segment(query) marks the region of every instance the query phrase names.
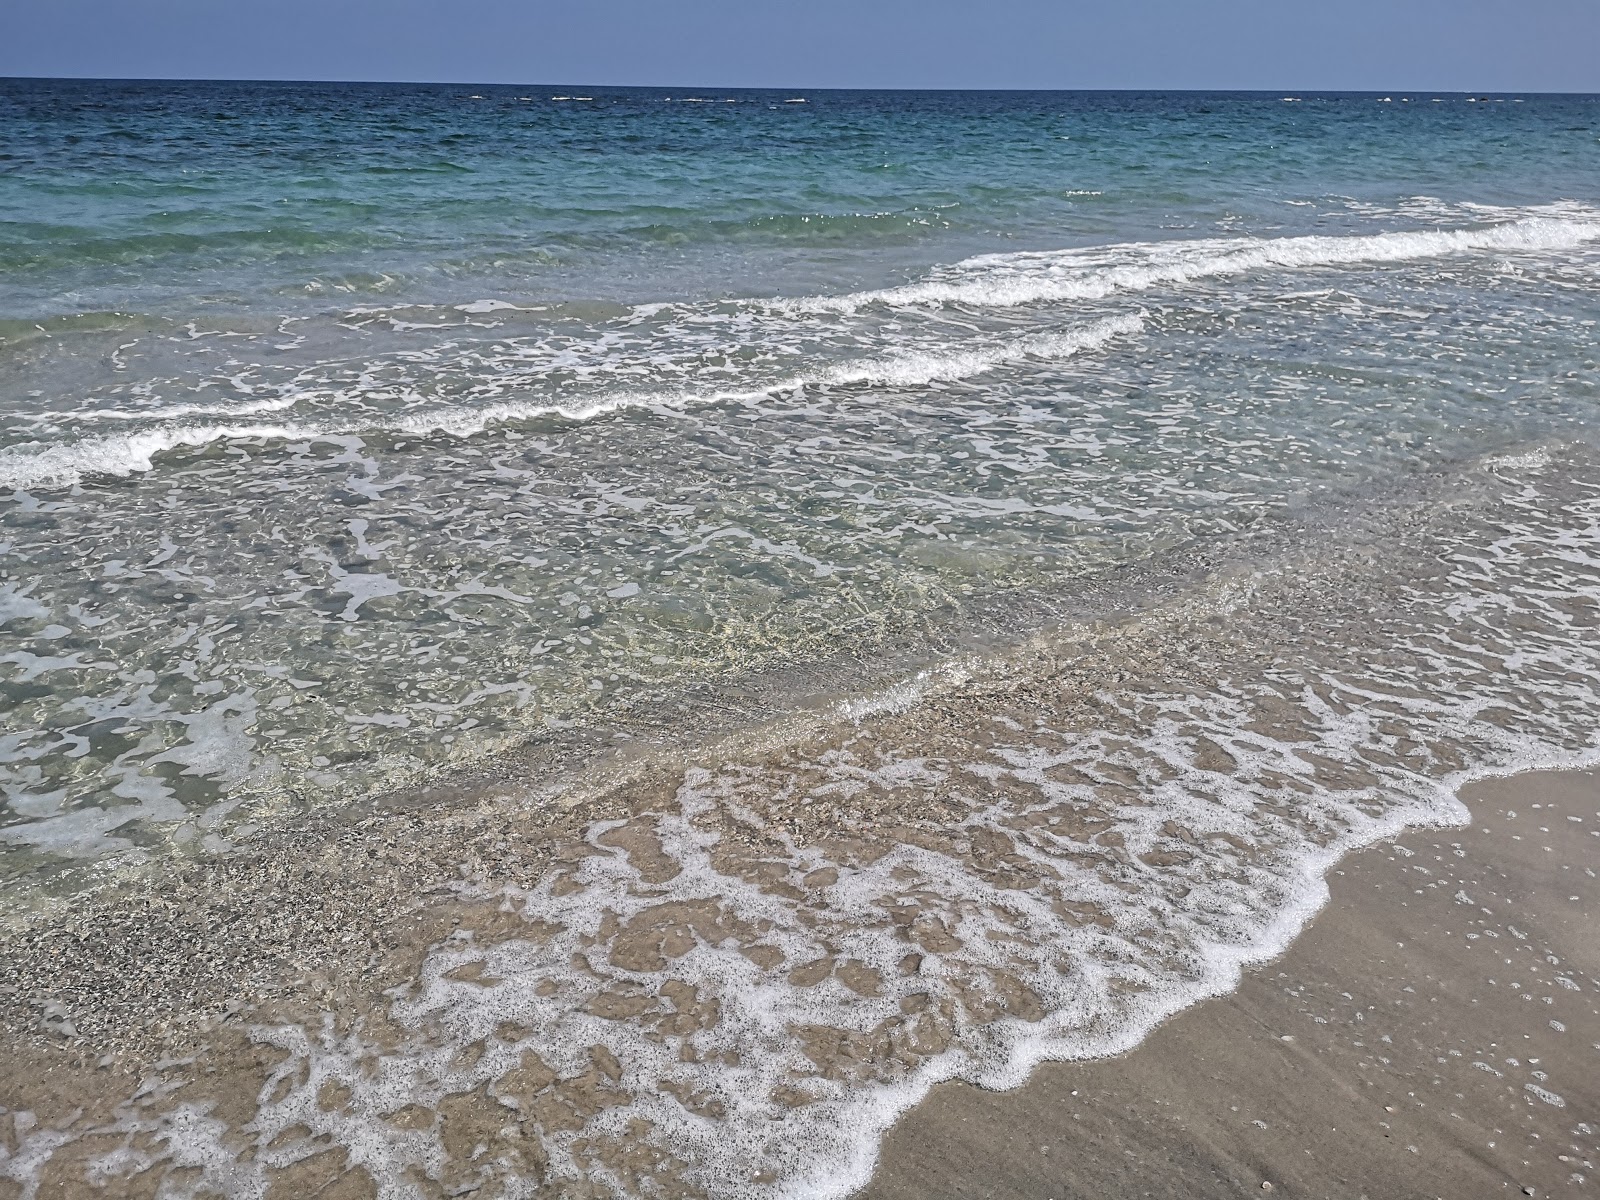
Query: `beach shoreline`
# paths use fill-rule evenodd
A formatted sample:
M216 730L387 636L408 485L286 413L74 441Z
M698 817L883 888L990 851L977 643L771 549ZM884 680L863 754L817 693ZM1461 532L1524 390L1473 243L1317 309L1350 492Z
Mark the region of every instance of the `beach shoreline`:
M1412 1161L1466 1154L1451 1194L1554 1186L1518 1125L1465 1084L1451 1142L1388 1094L1385 1131L1417 1152L1377 1174L1342 1168L1351 1088L1431 1096L1457 1066L1549 1121L1593 1102L1537 1052L1505 1052L1499 978L1442 1043L1410 1005L1443 1012L1477 968L1432 946L1532 946L1513 1010L1554 1014L1534 1037L1577 1043L1591 974L1529 990L1591 952L1582 936L1505 913L1505 889L1547 924L1572 901L1545 895L1545 859L1587 872L1584 815L1526 862L1511 834L1471 848L1463 790L1498 830L1586 775L1486 784L1514 772L1600 769L1600 396L1593 385L1600 246L1591 96L1384 98L1366 94L833 92L795 97L477 86L0 80L0 216L0 397L0 1178L0 1200L300 1200L838 1200L870 1183L875 1195L1226 1188L1416 1190ZM1097 1127L1061 1178L1031 1167L1077 1089L1035 1102L1066 1070L1095 1074ZM1279 1128L1319 1169L1255 1152ZM1562 1162L1593 1159L1575 1124Z
M1477 781L1461 790L1471 826L1414 829L1346 856L1328 874L1331 897L1281 955L1247 966L1236 988L1178 1011L1122 1056L1040 1064L1020 1088L993 1093L962 1082L939 1084L890 1128L862 1200L973 1196L1082 1196L1224 1197L1259 1190L1298 1198L1579 1194L1600 1159L1600 1095L1584 1062L1600 1053L1600 937L1593 932L1600 850L1600 768L1529 771ZM9 1110L43 1126L86 1124L149 1079L186 1067L195 1091L239 1123L247 1119L272 1054L247 1036L237 1006L164 1040L192 1051L179 1060L95 1055L84 1039L24 1040L8 1027ZM493 914L452 899L418 908L384 975L402 972L463 924L488 932ZM371 1176L330 1150L278 1175L270 1194L376 1195ZM350 971L332 971L311 978L300 1003L347 1026L371 1003ZM74 1195L71 1173L103 1146L92 1135L47 1162L34 1192L0 1176L3 1199ZM149 1181L137 1173L94 1194L142 1196ZM10 1129L8 1152L22 1147Z
M994 1094L960 1083L942 1085L891 1130L864 1200L934 1197L1230 1197L1261 1192L1297 1197L1444 1197L1582 1194L1600 1159L1600 908L1600 771L1528 771L1463 788L1473 823L1461 829L1419 829L1349 856L1330 874L1331 899L1283 955L1248 969L1238 988L1173 1016L1128 1055L1083 1062L1046 1064L1019 1090Z
M695 1174L694 1149L629 1155L631 1142L602 1134L610 1111L650 1105L654 1047L677 1045L671 1066L761 1046L758 997L784 994L803 1048L764 1089L790 1180L838 1196L867 1179L881 1131L890 1128L873 1198L928 1194L975 1171L974 1187L1067 1188L984 1154L987 1093L929 1081L960 1076L1013 1088L1040 1058L1078 1054L1094 1061L1038 1069L1015 1096L1032 1096L1065 1071L1126 1072L1133 1095L1103 1083L1101 1140L1141 1142L1137 1098L1185 1080L1166 1043L1253 995L1319 930L1342 927L1346 878L1406 854L1359 847L1468 842L1451 786L1466 778L1477 829L1518 779L1594 781L1595 748L1577 723L1505 694L1503 677L1474 666L1468 705L1429 694L1420 682L1467 644L1526 673L1539 696L1583 700L1589 679L1543 645L1565 646L1593 615L1581 602L1542 602L1545 623L1449 607L1460 583L1427 549L1505 513L1458 503L1449 489L1425 503L1363 508L1340 537L1245 570L1222 564L1148 608L1026 639L987 667L782 733L625 755L562 791L514 759L490 776L256 834L230 853L83 896L67 919L6 932L1 943L15 968L0 993L9 1079L0 1200L72 1196L96 1179L112 1197L184 1177L224 1194L394 1196L495 1183L517 1195L568 1195L573 1177L618 1195L740 1194L724 1175ZM1243 1176L1223 1131L1171 1147L1176 1194ZM853 1083L876 1107L815 1153L815 1088ZM1529 560L1518 585L1540 597L1574 596L1574 559ZM1067 1194L1120 1194L1093 1142ZM1250 1058L1249 1020L1207 1036L1211 1056ZM1193 948L1164 959L1151 914L1189 930ZM1522 767L1581 764L1589 773L1483 778ZM1270 1155L1256 1183L1307 1184ZM1578 812L1565 840L1585 852L1595 814ZM1053 1145L1050 1132L1013 1113L1002 1124ZM1586 1101L1580 1089L1550 1083L1565 1112ZM705 1095L671 1092L675 1104L716 1112ZM1052 973L1080 991L1049 1001ZM1383 959L1370 945L1344 973ZM1071 974L1086 957L1110 974ZM1415 634L1433 611L1438 641ZM1383 908L1354 910L1385 930ZM1504 1063L1476 1071L1504 1083Z

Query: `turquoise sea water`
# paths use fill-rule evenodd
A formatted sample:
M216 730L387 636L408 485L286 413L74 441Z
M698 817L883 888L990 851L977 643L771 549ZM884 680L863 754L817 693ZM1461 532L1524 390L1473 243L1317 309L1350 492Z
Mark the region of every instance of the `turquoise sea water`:
M1321 877L1345 852L1417 825L1464 821L1455 788L1485 774L1600 759L1600 96L748 92L517 87L0 81L0 913L19 939L75 916L92 932L103 879L161 880L176 859L275 844L273 831L429 782L400 838L348 829L340 881L374 895L332 957L360 975L365 935L430 896L393 895L380 863L460 852L458 892L497 920L432 945L414 978L354 980L383 993L318 1025L233 981L264 1075L224 1104L189 1059L95 1114L18 1125L0 1174L27 1190L56 1168L174 1196L257 1195L336 1148L385 1200L447 1194L838 1198L869 1177L882 1131L942 1079L1013 1087L1042 1059L1112 1054L1286 944L1326 896ZM126 986L107 947L101 990L0 989L22 1027L87 1044ZM273 965L317 955L223 893L183 953L213 939ZM561 843L542 840L546 815L600 794L616 815ZM456 847L451 816L466 811L494 836Z
M0 85L0 613L2 861L13 879L111 853L225 842L228 820L394 787L579 723L620 723L691 681L820 656L883 629L912 630L978 596L1061 584L1190 540L1228 536L1317 495L1530 440L1593 429L1596 261L1600 259L1600 104L1593 96L790 93L472 87L11 81Z

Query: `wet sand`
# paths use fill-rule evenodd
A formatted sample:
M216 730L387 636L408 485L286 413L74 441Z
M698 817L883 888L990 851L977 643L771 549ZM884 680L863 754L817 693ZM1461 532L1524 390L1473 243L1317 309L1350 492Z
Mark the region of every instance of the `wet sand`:
M1249 971L1238 990L1178 1015L1123 1058L1045 1065L1021 1090L991 1094L961 1083L943 1086L898 1124L887 1139L876 1176L859 1200L942 1200L959 1197L1150 1197L1189 1200L1257 1194L1328 1199L1585 1195L1600 1185L1600 772L1531 773L1478 784L1463 793L1475 816L1471 828L1418 831L1347 859L1329 880L1333 899L1283 957Z
M1600 1149L1600 772L1527 774L1479 785L1465 795L1475 815L1471 828L1417 831L1347 859L1331 876L1332 900L1284 956L1250 971L1237 991L1187 1010L1122 1058L1045 1066L1018 1091L991 1094L963 1084L940 1087L892 1130L864 1200L942 1200L947 1197L1234 1197L1243 1194L1347 1198L1585 1195ZM149 1052L91 1064L104 1039L79 1037L48 1047L11 1044L7 1101L54 1125L127 1095ZM204 1024L212 1047L179 1073L237 1124L248 1120L270 1054L244 1040L232 1021ZM376 1194L371 1177L328 1150L277 1176L270 1196ZM411 936L392 949L394 972L414 971L414 958L453 924L481 925L490 914L447 903L413 912ZM44 1173L38 1200L84 1195L83 1156L109 1144L91 1136L54 1159ZM335 1014L369 1009L371 1000L336 988L305 999ZM156 1172L103 1181L95 1196L144 1195ZM188 1038L172 1027L161 1040L174 1051ZM0 1178L0 1198L25 1195L14 1182Z

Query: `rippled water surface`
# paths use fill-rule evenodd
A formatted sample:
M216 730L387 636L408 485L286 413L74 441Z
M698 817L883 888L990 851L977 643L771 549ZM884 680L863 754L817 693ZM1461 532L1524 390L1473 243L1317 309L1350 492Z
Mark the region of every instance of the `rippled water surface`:
M1585 98L770 94L610 92L558 100L547 89L12 83L1 89L0 483L13 489L4 518L4 836L15 874L70 859L220 840L230 814L329 801L410 781L578 722L621 723L685 682L819 654L954 613L974 592L1053 586L1191 539L1229 535L1320 493L1588 422L1594 401L1596 104Z
M9 83L0 83L0 876L12 917L126 867L223 852L251 833L426 781L509 773L542 796L536 767L642 741L676 747L682 781L629 821L598 825L536 886L478 873L461 887L525 917L535 935L445 943L393 998L383 1035L264 1025L254 1036L284 1052L242 1144L200 1121L171 1161L125 1153L99 1172L183 1166L169 1194L256 1194L310 1155L294 1131L340 1142L387 1196L580 1179L623 1194L834 1195L865 1178L880 1129L938 1078L1014 1083L1040 1058L1114 1050L1294 933L1336 854L1414 822L1456 819L1455 782L1521 764L1588 761L1600 726L1594 435L1600 418L1600 102L1593 97L673 92L527 88ZM540 1161L456 1153L449 1124L468 1095L513 1114ZM698 751L697 732L766 728L799 710L813 723L788 749ZM103 1135L137 1139L179 1117L129 1104Z

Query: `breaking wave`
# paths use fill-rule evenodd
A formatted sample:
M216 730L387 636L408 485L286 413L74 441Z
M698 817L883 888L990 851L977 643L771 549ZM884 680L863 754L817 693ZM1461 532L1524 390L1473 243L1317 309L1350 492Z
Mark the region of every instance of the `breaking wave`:
M67 487L93 475L123 476L150 471L158 454L230 441L300 441L383 433L475 435L492 426L544 416L583 420L626 409L687 407L728 402L752 403L810 387L888 386L905 387L972 377L1027 359L1057 360L1102 347L1143 327L1137 314L1098 321L1079 330L1031 335L946 351L911 351L843 363L754 389L699 392L616 392L585 400L512 402L475 407L451 406L399 414L387 420L256 423L226 422L197 424L171 423L132 433L96 436L44 448L12 447L0 452L0 488ZM248 407L257 411L293 408L295 397L255 402ZM216 412L217 408L194 408L196 412Z
M1178 285L1272 268L1289 270L1352 264L1403 262L1480 251L1548 251L1577 247L1600 238L1600 217L1587 214L1573 217L1533 216L1476 229L1436 229L1368 235L1222 239L1127 244L1079 249L977 256L909 284L834 297L810 297L770 301L771 306L785 312L849 314L873 306L967 305L985 307L1010 307L1064 300L1097 300L1163 285Z

